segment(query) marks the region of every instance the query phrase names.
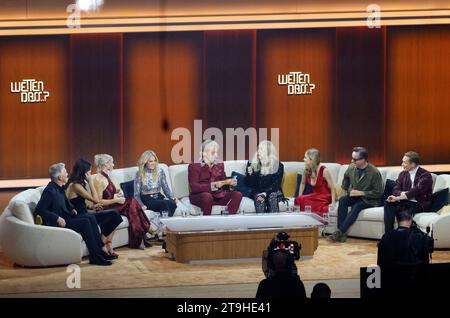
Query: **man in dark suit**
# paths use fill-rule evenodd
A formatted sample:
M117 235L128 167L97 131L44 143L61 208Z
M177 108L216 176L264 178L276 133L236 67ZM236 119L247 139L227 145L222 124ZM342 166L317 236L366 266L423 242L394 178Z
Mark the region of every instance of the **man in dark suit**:
M257 290L256 299L260 300L289 299L293 298L300 299L306 299L305 287L298 274L292 275L292 267L294 263L293 257L287 252L283 250L280 250L272 256L272 260L274 271L274 275L261 281Z
M63 163L57 163L49 167L49 173L51 180L44 190L35 210L35 214L42 216L44 225L58 227L64 227L80 233L88 248L90 263L98 265L111 265L111 256L101 249L103 245L97 223L92 218L78 217L77 212L67 198L65 192L64 186L68 179L68 174Z
M408 207L413 215L427 210L431 207L432 185L433 182L431 174L426 170L419 166L420 161L419 154L413 151L409 151L404 154L402 162L403 171L400 173L393 190L393 195L389 196L384 204L384 213L385 233L389 233L394 230L395 212L395 208L400 205Z
M381 271L381 278L382 296L387 297L391 296L398 297L416 297L423 294L429 281L429 258L430 248L429 239L426 234L416 227L412 225L412 216L411 207L405 206L397 206L395 210L397 221L399 225L398 228L386 234L384 234L378 245L377 263L380 267Z

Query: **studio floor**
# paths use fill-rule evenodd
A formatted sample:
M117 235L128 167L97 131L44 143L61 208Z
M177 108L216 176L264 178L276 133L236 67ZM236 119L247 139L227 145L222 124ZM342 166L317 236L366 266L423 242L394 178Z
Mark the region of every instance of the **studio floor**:
M192 264L178 263L169 258L158 244L143 251L126 248L115 249L121 256L112 266L106 267L88 265L87 259L81 263L80 288L68 289L66 282L70 274L65 266L46 268L23 268L15 266L0 252L0 297L14 297L18 296L33 297L254 297L259 282L264 278L260 262L245 262L210 264ZM308 295L315 283L323 281L330 285L334 297L359 297L359 269L376 263L376 241L355 239L350 239L345 243L333 243L325 238L320 238L318 248L313 258L299 261L297 265ZM450 262L450 251L436 251L433 255L433 263Z

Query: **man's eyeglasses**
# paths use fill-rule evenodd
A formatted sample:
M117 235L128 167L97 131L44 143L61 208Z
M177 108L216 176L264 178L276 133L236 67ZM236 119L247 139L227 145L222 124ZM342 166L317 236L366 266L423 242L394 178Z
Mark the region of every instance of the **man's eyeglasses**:
M352 162L354 162L364 159L362 158L353 158L352 156Z

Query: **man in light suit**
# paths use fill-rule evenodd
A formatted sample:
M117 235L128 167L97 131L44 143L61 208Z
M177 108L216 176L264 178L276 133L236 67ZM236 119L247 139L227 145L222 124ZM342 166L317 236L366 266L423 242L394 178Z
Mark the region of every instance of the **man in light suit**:
M419 154L413 151L409 151L404 154L402 161L403 170L399 175L393 190L393 195L390 195L384 203L384 213L385 233L389 233L394 230L395 212L396 207L400 205L408 207L413 215L420 212L426 211L431 207L432 187L433 183L431 173L419 166L420 160Z

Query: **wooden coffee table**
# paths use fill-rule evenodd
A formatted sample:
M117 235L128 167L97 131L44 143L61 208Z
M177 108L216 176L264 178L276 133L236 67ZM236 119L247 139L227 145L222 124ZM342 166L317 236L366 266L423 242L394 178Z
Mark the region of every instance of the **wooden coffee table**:
M300 253L302 257L307 256L312 257L318 246L318 227L323 225L319 216L303 213L273 213L260 215L203 216L188 218L175 218L161 219L166 227L166 249L177 262L196 262L232 260L252 259L261 257L263 251L280 230L286 232L290 235L290 240L296 241L302 245Z

